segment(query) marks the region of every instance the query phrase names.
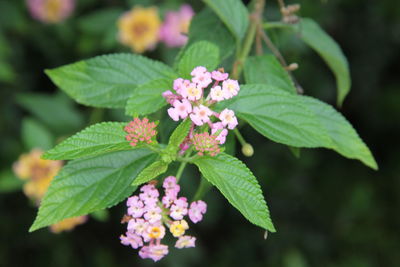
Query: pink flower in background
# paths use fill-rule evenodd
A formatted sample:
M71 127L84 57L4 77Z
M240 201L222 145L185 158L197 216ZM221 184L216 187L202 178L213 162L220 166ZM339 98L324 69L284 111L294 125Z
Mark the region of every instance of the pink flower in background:
M184 4L186 5L182 5L179 11L171 11L166 13L165 21L161 27L160 32L160 40L165 43L169 47L180 47L186 44L188 37L184 34L188 34L189 27L191 20L194 15L194 12L190 5Z
M203 214L205 214L207 210L207 205L204 201L198 200L199 201L193 202L191 203L189 211L189 217L193 223L196 223L202 220L203 218Z
M195 247L195 242L196 238L191 236L180 236L175 245L175 247L180 249L183 248Z
M64 20L70 16L74 9L75 5L75 0L27 0L28 9L33 17L38 20L45 23L58 23Z

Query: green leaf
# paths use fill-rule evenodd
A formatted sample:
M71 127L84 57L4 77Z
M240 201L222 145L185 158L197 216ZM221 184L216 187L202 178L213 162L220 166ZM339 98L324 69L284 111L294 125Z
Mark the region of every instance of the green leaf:
M147 182L156 178L167 171L169 165L170 164L163 161L155 161L150 165L143 170L133 182L132 184L133 186L137 186Z
M217 46L209 42L205 41L199 41L189 46L182 56L181 56L180 60L178 64L178 72L181 77L190 78L191 76L190 74L193 69L198 66L202 66L206 67L209 71L213 70L217 67L220 62L219 54L219 50Z
M52 149L44 153L43 157L44 159L59 160L67 160L74 159L86 156L91 156L119 150L130 150L133 148L125 138L127 134L123 128L128 123L112 122L103 122L90 126L65 140Z
M22 139L27 149L30 150L34 148L39 148L43 150L51 148L54 144L54 136L42 125L37 121L33 119L23 119L22 126Z
M84 158L71 161L67 164L53 180L44 198L41 203L37 217L29 231L31 232L43 227L56 223L64 219L83 215L114 206L129 196L136 189L131 184L138 174L156 158L156 155L148 150L142 149L136 149L137 150L111 152L107 154Z
M176 75L171 68L164 64L138 55L130 54L112 54L101 56L45 71L54 83L79 103L86 105L97 107L114 108L121 108L125 107L126 102L129 97L134 91L136 87L155 79L165 78L174 79Z
M300 23L294 25L286 24L266 25L267 29L272 27L287 28L294 30L302 40L319 54L330 68L334 74L336 79L338 89L337 104L341 106L346 96L350 92L351 81L348 62L343 52L340 47L333 38L328 35L315 21L309 18L302 18Z
M186 119L181 123L179 125L174 131L171 135L168 145L166 149L167 150L171 153L176 153L179 149L179 145L184 141L188 134L192 125L192 121L190 119Z
M265 84L277 87L286 91L290 93L296 94L296 89L291 78L285 69L281 65L274 55L263 55L259 56L250 57L246 60L244 68L244 74L246 82L250 84Z
M159 80L154 80L140 86L138 86L128 100L126 107L126 114L132 116L145 115L150 114L155 112L166 105L168 104L165 99L162 95L162 93L173 88L172 83L173 83L171 79L157 79Z
M237 209L242 213L244 217L254 224L274 233L275 229L269 215L269 211L257 180L252 173L246 166L246 165L236 158L225 153L221 153L215 157L211 157L205 156L195 159L193 163L197 165L204 177L211 183L218 188L228 201Z
M233 52L235 48L235 40L233 36L226 27L223 23L210 9L207 8L195 15L191 22L189 32L189 38L187 46L183 49L185 50L192 44L202 40L210 42L218 46L221 60L225 59L230 56Z
M29 111L55 132L59 134L63 134L68 133L80 128L83 124L83 118L75 108L73 103L67 96L60 94L55 95L37 94L21 94L16 97L19 104Z
M237 116L245 120L255 129L266 137L276 142L296 147L323 147L332 149L344 156L353 159L357 159L373 169L377 169L377 165L370 151L347 120L329 105L311 97L290 94L281 89L265 85L242 85L238 96L227 102L225 105L236 112Z
M0 172L0 193L5 193L14 192L20 190L21 190L22 187L24 182L21 179L17 178L11 170L4 170Z
M247 30L249 23L249 15L247 9L244 5L241 0L203 0L218 16L225 24L227 27L237 39L239 42L243 38ZM210 27L210 32L212 29Z

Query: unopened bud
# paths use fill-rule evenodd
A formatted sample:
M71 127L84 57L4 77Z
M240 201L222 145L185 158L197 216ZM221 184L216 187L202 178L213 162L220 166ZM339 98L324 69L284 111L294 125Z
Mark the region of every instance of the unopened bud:
M290 71L294 71L295 70L299 68L297 67L299 67L297 63L291 63L290 65L286 67L286 70Z
M254 153L254 150L251 144L247 143L242 146L242 151L243 155L247 157L251 157Z
M283 20L284 23L293 24L295 24L299 22L299 17L295 15L291 15L287 16L284 16L282 20Z

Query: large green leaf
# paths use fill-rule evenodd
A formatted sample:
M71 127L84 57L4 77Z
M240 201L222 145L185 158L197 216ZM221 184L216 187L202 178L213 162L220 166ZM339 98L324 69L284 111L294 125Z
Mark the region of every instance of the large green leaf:
M250 57L246 60L244 70L244 74L246 82L250 84L264 84L271 85L284 90L290 93L296 94L296 89L289 75L285 69L281 65L274 55L263 55L259 56Z
M236 158L225 153L221 153L215 157L211 157L205 156L195 159L194 162L198 167L203 176L211 183L216 186L230 203L243 214L244 217L254 224L275 233L275 229L269 215L269 211L257 180L252 173L246 166L246 165Z
M46 72L55 84L67 93L70 97L74 98L77 102L82 104L96 107L117 108L123 108L128 98L134 91L137 86L145 83L151 80L162 78L168 78L173 79L176 75L171 68L164 64L138 55L130 54L113 54L109 55L101 56L46 71Z
M113 151L124 150L129 150L133 148L125 138L127 134L123 129L127 123L111 122L104 122L93 125L70 137L52 149L46 152L43 156L44 159L61 160L67 160L74 159L86 156L91 156Z
M39 148L45 150L51 148L54 144L54 136L42 125L37 121L33 119L28 118L23 120L22 125L22 140L24 141L26 149L30 150L34 148Z
M315 21L309 18L302 18L300 23L292 25L290 24L266 24L266 28L288 28L294 30L302 40L319 54L330 68L334 74L337 82L338 91L337 100L339 107L343 102L350 89L351 81L348 63L346 58L340 47L333 38L328 35Z
M241 87L239 95L226 103L225 105L236 112L237 116L245 120L254 128L266 137L276 142L281 143L295 147L323 147L333 149L345 157L353 159L357 159L373 169L377 169L377 165L370 151L347 120L329 105L311 97L290 94L281 89L266 85L245 85Z
M53 180L40 206L38 214L36 219L29 231L31 232L43 227L56 223L66 218L84 215L95 211L104 209L115 205L129 196L136 189L130 185L138 174L156 158L156 155L149 151L144 149L136 149L137 150L111 152L107 154L90 157L74 160L68 163Z
M237 40L241 40L244 36L247 30L249 23L249 15L247 9L241 0L203 0L218 16L225 24L227 27L237 39ZM208 30L212 31L212 27Z
M178 65L178 72L181 77L187 78L191 78L190 74L193 69L198 66L202 66L206 67L209 71L213 70L217 67L220 62L219 53L219 48L215 45L207 41L201 41L194 43L188 47L180 58Z
M233 36L226 27L223 23L210 9L207 8L195 15L191 22L189 32L189 38L188 42L187 47L196 42L203 40L208 41L218 46L221 59L222 60L230 56L233 52L235 48L235 40Z
M154 80L140 86L135 89L133 93L128 100L126 107L126 114L132 116L145 115L150 114L155 112L167 104L166 100L162 95L162 93L168 90L171 90L173 86L172 85L173 83L171 79L157 79L159 80Z
M133 186L137 186L150 181L156 178L167 171L169 165L170 164L165 162L160 160L161 161L156 161L154 162L143 170L132 183Z

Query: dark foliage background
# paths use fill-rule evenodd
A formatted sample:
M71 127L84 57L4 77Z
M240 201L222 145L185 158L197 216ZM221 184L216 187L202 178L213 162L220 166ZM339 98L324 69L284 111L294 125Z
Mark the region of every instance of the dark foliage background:
M295 159L286 147L266 140L249 128L243 128L243 135L257 148L253 158L242 158L260 179L278 232L263 239L263 231L249 223L214 190L205 197L210 207L204 222L192 228L198 238L197 249L171 250L171 254L156 265L161 266L350 266L400 266L400 193L400 162L398 137L400 133L400 1L353 0L321 1L301 1L301 16L314 18L341 46L349 60L353 82L352 89L341 111L354 126L373 152L381 169L375 172L355 161L345 159L333 152L322 149L302 149L300 159ZM74 16L66 23L56 26L46 26L32 20L27 12L24 1L0 0L1 62L9 64L11 70L0 83L0 170L7 171L20 154L27 151L21 141L21 120L32 114L18 104L20 93L57 93L56 89L44 74L42 70L100 54L124 49L98 45L97 36L87 36L79 26L79 18L99 8L108 7L128 8L133 3L145 3L149 1L80 1ZM125 229L119 222L124 210L123 203L111 209L108 221L102 222L92 219L72 232L55 235L45 229L29 234L27 230L35 217L36 210L20 191L0 194L0 266L153 266L153 262L140 260L135 251L120 245L118 237ZM301 67L295 74L308 95L312 95L332 104L335 102L335 84L333 76L320 58L312 51L293 39L275 38L290 61L297 61ZM70 129L55 129L58 135L68 135L93 120L93 111L79 105L78 110L83 114ZM195 170L187 170L183 186L187 192L198 179ZM173 57L162 46L148 56L165 59ZM277 4L273 1L266 1L271 18L277 18ZM122 115L108 112L105 116L109 119L118 119ZM156 4L175 4L182 1L150 1ZM197 11L203 6L198 1L191 1Z

